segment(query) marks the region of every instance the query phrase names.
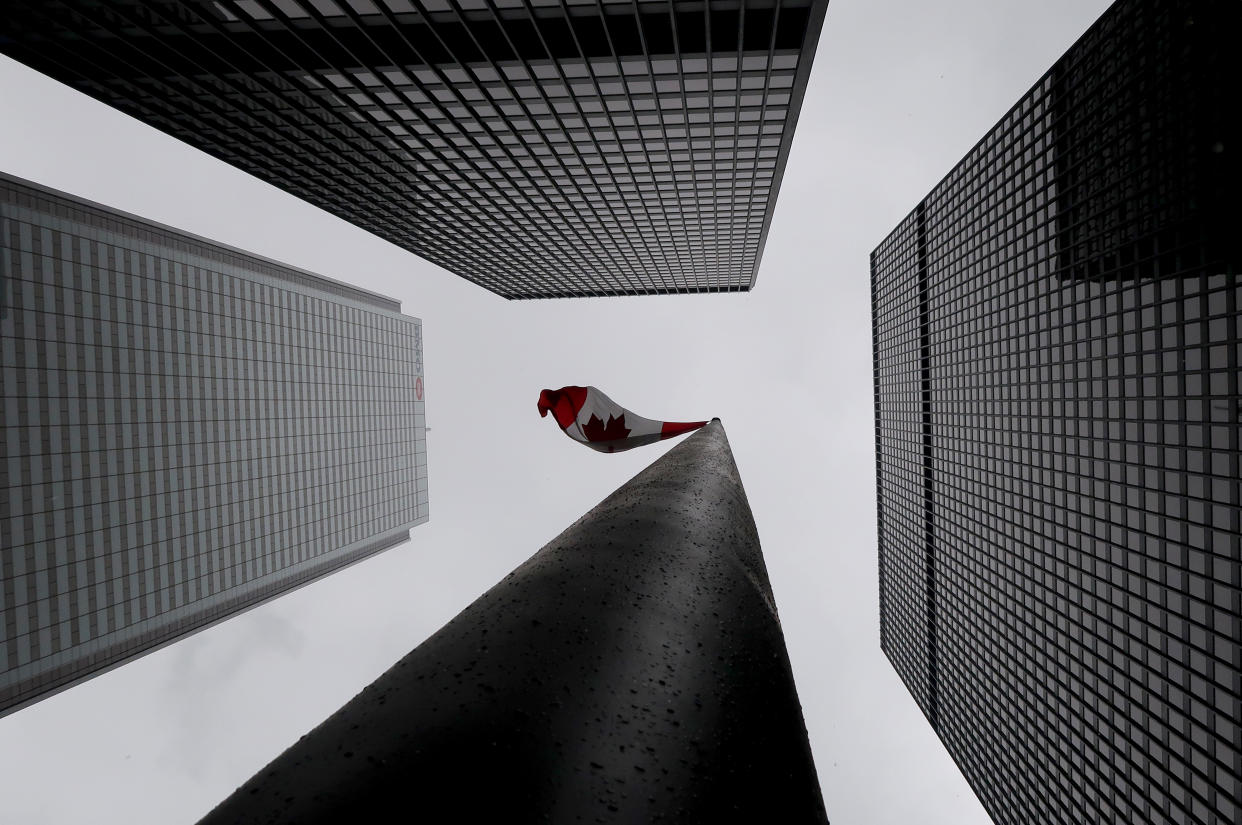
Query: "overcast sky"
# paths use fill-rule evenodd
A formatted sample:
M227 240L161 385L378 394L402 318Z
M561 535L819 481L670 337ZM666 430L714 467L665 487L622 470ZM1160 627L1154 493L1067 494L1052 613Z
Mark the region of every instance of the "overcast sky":
M751 294L508 302L1 56L0 170L400 299L405 313L424 321L431 521L402 546L0 720L0 823L190 823L592 506L668 449L663 444L609 457L573 444L535 410L540 388L592 383L642 416L685 420L722 417L758 523L830 819L837 825L969 825L989 820L879 649L868 253L1105 9L1105 0L832 0L755 289Z

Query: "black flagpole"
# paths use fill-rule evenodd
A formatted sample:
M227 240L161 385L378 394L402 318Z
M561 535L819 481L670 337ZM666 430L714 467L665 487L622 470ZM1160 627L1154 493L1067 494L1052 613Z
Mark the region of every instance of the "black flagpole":
M202 820L203 825L245 823L440 822L451 823L598 822L669 823L828 822L752 513L723 428L717 419L660 458L535 554L333 715L268 765Z

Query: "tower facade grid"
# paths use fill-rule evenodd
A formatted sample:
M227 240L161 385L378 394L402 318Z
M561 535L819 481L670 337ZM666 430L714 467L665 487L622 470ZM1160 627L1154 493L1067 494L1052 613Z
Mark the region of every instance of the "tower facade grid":
M1239 457L1242 306L1237 232L1239 75L1228 56L1241 25L1237 3L1120 0L1066 53L871 254L882 648L996 822L1219 823L1242 817L1242 561Z
M97 3L59 0L9 3L0 13L1 51L507 298L526 298L748 290L753 287L827 0L423 0L271 0Z
M0 713L8 712L407 539L411 527L428 519L421 324L392 300L11 177L0 175L0 377L5 415L0 473Z

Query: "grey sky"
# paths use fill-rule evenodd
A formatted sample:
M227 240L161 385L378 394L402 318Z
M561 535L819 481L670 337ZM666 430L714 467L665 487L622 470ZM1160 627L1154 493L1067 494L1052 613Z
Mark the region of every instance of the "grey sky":
M0 57L0 170L398 298L405 312L424 320L431 522L416 529L411 542L22 711L0 720L0 823L180 823L194 820L585 511L668 448L663 444L609 457L571 443L535 411L540 388L592 383L642 416L676 419L723 418L758 523L830 817L834 823L961 825L989 820L879 650L868 254L883 237L1109 4L1102 0L950 0L832 0L757 282L753 294L510 303L17 64Z

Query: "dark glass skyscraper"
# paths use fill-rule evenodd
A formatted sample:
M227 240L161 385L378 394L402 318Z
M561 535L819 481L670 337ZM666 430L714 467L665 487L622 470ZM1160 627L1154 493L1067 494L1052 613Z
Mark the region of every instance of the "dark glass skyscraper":
M753 285L828 0L142 0L11 0L0 6L1 51L507 298L524 298L748 290Z
M1212 0L1120 0L1087 32L872 253L881 646L996 823L1236 823L1242 816L1242 614L1239 471L1242 286L1239 281L1241 87L1236 55L1242 4Z
M0 442L0 716L393 545L428 518L421 325L390 299L0 174L0 387L3 391L4 432Z

